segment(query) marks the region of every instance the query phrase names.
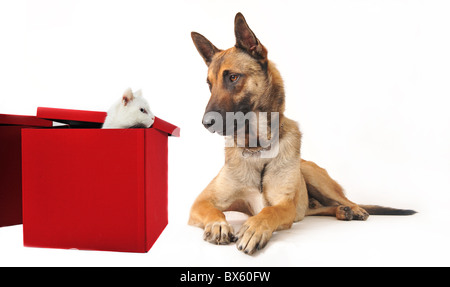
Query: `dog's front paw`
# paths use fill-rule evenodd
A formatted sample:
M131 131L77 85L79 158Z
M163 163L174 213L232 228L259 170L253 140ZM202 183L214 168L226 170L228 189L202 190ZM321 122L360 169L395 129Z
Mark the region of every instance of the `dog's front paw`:
M213 244L221 245L225 245L235 241L235 239L233 227L226 222L211 222L206 225L204 229L204 237L203 235L204 240Z
M255 252L265 247L272 235L273 231L270 230L262 220L260 220L256 217L252 217L247 220L244 224L239 231L237 235L237 242L236 244L238 249L246 254L252 255Z

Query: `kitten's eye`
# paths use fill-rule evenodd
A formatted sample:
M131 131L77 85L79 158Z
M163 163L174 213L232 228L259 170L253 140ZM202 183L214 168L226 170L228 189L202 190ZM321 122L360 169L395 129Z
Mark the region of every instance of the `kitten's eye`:
M142 108L140 108L140 110L142 113L147 114L147 113L146 109Z
M231 74L229 78L231 82L235 82L239 80L240 76L237 74Z

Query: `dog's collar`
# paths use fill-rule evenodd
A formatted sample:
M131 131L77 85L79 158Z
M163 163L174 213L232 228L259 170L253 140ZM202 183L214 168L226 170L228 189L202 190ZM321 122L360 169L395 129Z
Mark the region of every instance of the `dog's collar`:
M260 157L261 152L266 151L270 151L272 147L272 145L267 146L269 147L262 147L253 149L247 148L243 148L242 152L242 156L245 158L254 157ZM283 128L284 124L285 123L281 124L280 129Z
M245 158L252 157L259 157L261 152L264 151L268 151L272 148L270 146L266 148L259 148L258 150L254 150L246 148L244 148L242 152L242 156Z

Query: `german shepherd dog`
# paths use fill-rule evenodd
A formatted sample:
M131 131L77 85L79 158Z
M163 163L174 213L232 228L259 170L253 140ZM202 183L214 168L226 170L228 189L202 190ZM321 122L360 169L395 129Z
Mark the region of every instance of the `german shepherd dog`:
M289 229L293 223L302 220L305 216L314 215L336 216L338 220L366 220L370 215L411 215L416 211L374 206L361 206L347 199L341 186L328 175L327 171L312 162L301 159L300 148L302 135L296 122L284 116L285 100L283 81L278 70L268 59L267 50L251 30L242 14L238 13L235 18L235 46L226 50L219 50L205 37L195 32L191 33L194 44L208 67L207 82L212 93L204 115L203 124L209 130L234 139L234 145L227 145L225 149L225 164L218 174L198 197L192 207L188 224L204 228L204 240L214 244L228 244L236 241L237 248L247 254L251 254L265 247L274 231ZM211 113L222 115L224 128L235 125L227 122L226 113L246 113L276 112L278 118L267 120L267 127L278 129L278 142L273 144L270 148L277 151L270 156L260 156L268 149L257 141L255 146L249 146L251 138L255 136L248 132L249 125L244 126L246 133L244 144L238 145L236 129L233 133L226 132L206 115ZM245 213L250 216L236 234L225 218L223 211L237 211ZM255 134L259 135L260 129Z

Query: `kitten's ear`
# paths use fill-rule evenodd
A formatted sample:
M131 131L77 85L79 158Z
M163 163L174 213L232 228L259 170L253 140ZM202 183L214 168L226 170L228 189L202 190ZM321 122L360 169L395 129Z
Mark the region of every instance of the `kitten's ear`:
M134 92L134 97L142 97L142 90L137 90L139 91Z
M235 46L242 49L255 58L259 60L267 60L267 49L261 44L259 40L250 28L247 23L244 17L241 13L237 13L235 19L235 30L236 44Z
M134 96L132 91L131 88L128 88L124 93L122 98L122 102L124 106L127 106L128 103L134 99Z
M214 55L221 50L217 48L206 38L202 35L198 33L192 31L191 36L195 46L207 65L208 66L209 66L211 62Z

